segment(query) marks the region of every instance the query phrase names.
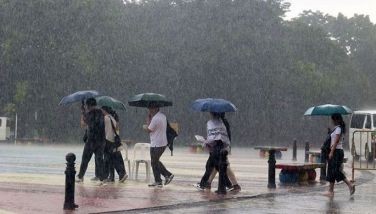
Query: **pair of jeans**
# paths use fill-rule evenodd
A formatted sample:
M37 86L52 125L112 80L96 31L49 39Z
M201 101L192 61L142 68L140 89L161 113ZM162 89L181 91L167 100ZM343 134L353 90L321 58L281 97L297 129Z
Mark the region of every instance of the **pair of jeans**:
M115 172L115 169L119 176L120 180L126 173L124 162L120 151L113 152L117 148L115 144L115 143L106 140L106 144L104 154L105 167L104 168L104 177L110 179L110 180L114 180L114 170Z
M89 162L93 154L95 155L95 160L96 166L95 173L101 181L105 179L103 171L104 167L104 153L105 143L104 141L102 142L89 142L85 143L84 150L83 149L82 159L78 176L79 178L83 178L86 172L88 165Z
M151 160L151 164L153 172L155 182L160 183L162 182L161 177L162 174L164 177L168 177L172 175L172 173L168 171L160 160L160 158L165 150L166 148L166 146L162 147L151 147L150 150Z

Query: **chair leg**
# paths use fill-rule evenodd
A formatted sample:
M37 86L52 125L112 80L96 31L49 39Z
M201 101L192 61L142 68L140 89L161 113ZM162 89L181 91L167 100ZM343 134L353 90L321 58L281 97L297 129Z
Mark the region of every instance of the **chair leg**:
M127 161L128 167L129 178L131 178L132 174L131 173L131 168L130 163L131 165L130 160Z
M136 162L136 171L135 178L137 181L138 177L139 165L139 162Z
M150 181L150 166L148 162L145 162L146 172L146 180L149 181Z
M131 173L134 179L136 179L135 176L135 166L136 162L134 161L133 160L132 169L132 173Z

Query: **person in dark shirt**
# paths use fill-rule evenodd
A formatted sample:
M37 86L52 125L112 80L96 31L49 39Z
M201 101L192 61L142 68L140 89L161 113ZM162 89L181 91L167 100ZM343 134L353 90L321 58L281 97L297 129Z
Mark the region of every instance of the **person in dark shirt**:
M82 159L79 173L76 179L76 182L83 182L83 178L87 169L90 160L93 154L95 155L96 171L96 176L98 176L99 180L102 181L104 180L104 175L103 171L104 163L105 134L104 116L101 110L96 107L96 100L93 98L89 98L86 102L87 111L84 114L83 120L87 126L87 137L82 156Z

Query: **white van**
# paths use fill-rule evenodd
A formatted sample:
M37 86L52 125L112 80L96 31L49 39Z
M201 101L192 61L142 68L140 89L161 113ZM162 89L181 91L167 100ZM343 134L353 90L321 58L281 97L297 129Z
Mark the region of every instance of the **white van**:
M375 141L371 139L376 133L376 110L363 110L361 111L354 111L351 117L349 132L349 147L354 155L358 158L364 158L368 159L369 154L372 150L371 145L375 144L370 142ZM352 145L353 140L354 136L354 149ZM355 131L367 131L360 133ZM354 153L353 149L355 151L355 155ZM365 153L368 151L368 154Z
M0 117L0 141L5 141L10 139L11 135L10 126L10 122L9 118L5 117Z

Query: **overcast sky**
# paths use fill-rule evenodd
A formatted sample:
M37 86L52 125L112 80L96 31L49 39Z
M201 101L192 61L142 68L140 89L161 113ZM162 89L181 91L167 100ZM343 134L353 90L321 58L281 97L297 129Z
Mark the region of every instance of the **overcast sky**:
M304 10L308 10L310 9L314 11L319 10L325 13L335 16L340 12L346 16L349 17L353 16L354 13L360 14L364 14L369 15L372 22L376 24L376 0L284 0L291 3L290 12L286 14L288 18L294 17L300 14Z

